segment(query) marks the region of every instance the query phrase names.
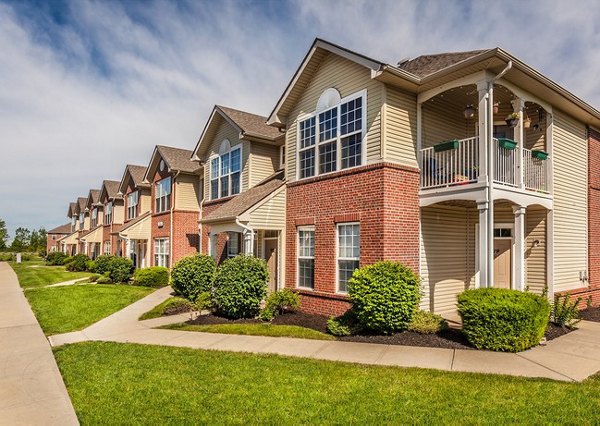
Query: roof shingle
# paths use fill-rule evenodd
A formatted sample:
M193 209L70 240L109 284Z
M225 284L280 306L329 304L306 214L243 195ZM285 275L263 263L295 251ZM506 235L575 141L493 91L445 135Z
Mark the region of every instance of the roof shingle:
M256 136L273 140L274 140L284 135L276 127L266 125L267 117L262 116L218 105L217 108L233 121L237 126L241 128L243 132L251 136Z
M192 155L192 151L184 149L160 145L157 145L157 149L160 155L171 169L187 173L195 173L199 168L199 164L191 160Z
M478 50L459 52L452 52L428 55L422 55L411 60L401 63L397 67L421 78L465 60L478 55L490 49L485 49L483 50Z
M71 225L72 224L68 223L67 224L61 225L48 231L47 230L47 234L69 234L72 232L71 229Z

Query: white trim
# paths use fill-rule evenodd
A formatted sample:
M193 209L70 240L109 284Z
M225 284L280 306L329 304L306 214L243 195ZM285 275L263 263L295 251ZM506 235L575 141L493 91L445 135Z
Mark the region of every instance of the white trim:
M340 290L339 285L340 284L339 279L339 261L342 260L358 261L360 266L360 244L361 226L360 222L340 222L335 224L336 228L335 251L335 282L336 294L348 295L348 291L344 291ZM354 225L358 226L359 250L359 254L358 258L340 258L339 253L339 248L340 226L352 226Z
M243 148L242 142L230 147L228 151L221 154L214 154L209 157L208 164L208 171L209 183L208 187L209 193L209 200L211 201L235 195L237 195L242 192ZM217 193L218 191L217 197L213 199L212 188L212 183L214 179L212 177L212 161L218 158L217 173L218 171L216 179L218 184ZM232 172L231 163L231 154L239 149L240 155L240 170L236 172ZM239 181L239 192L232 194L232 181L231 176L235 173L239 173L240 176ZM221 175L222 161L222 157L227 154L229 155L229 173L225 175ZM228 191L227 195L221 196L221 179L224 177L228 177ZM220 146L225 142L231 143L228 139L224 139Z
M504 222L494 223L494 230L499 229L511 229L511 237L498 237L494 236L493 240L500 239L511 239L511 278L510 287L512 290L514 286L515 266L515 246L514 223ZM480 277L478 272L480 263L479 254L479 223L474 224L475 230L475 288L480 288ZM489 266L492 268L494 267L493 263ZM493 284L487 286L493 288ZM525 258L524 263L525 265Z
M296 278L295 287L299 289L314 291L314 259L315 261L314 251L316 246L315 242L316 238L315 225L305 225L301 226L296 226L296 254L295 258L296 270ZM313 288L309 287L299 286L299 275L300 270L299 266L300 254L300 240L299 235L300 231L313 231L313 257L308 257L304 256L303 259L313 259Z

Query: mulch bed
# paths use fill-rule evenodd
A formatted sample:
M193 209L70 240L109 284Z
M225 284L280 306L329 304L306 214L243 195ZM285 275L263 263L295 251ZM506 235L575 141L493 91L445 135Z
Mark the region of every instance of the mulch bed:
M580 318L587 321L598 322L600 322L600 307L590 307L592 308L587 308L581 311L580 312Z
M389 335L377 335L365 333L351 336L337 337L338 340L343 341L396 345L454 349L474 349L459 330L451 328L436 334L423 334L407 331ZM275 325L294 325L312 329L320 332L327 333L327 317L300 312L292 312L276 316L271 323ZM216 315L202 315L185 323L188 324L203 325L220 324L256 324L264 322L257 319L230 319ZM551 340L573 331L573 329L563 328L550 323L545 334L547 341Z

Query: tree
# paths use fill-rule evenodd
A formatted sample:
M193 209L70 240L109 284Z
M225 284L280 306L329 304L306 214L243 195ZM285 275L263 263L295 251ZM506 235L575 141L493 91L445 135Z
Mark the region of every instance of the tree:
M29 244L31 239L31 231L26 228L20 227L15 230L15 236L10 247L12 251L18 251L16 252L24 251L29 248Z
M4 220L0 219L0 250L3 250L7 248L7 241L9 237L8 231Z

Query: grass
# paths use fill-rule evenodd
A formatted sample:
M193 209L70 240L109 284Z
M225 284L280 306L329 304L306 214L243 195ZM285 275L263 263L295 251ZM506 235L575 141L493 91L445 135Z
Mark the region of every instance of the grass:
M107 285L90 284L48 288L26 289L25 294L45 334L50 335L80 330L136 301L155 290L151 288L120 285Z
M91 275L89 272L70 272L66 271L64 266L47 266L43 260L37 260L33 261L29 261L18 264L15 262L8 262L17 275L21 288L36 288L80 278L85 278Z
M140 320L144 320L156 318L166 315L166 310L170 309L174 309L181 306L189 306L195 310L195 308L193 304L187 300L181 297L171 297L144 314L138 318Z
M250 335L281 337L291 337L318 340L335 340L335 337L315 330L299 326L287 325L275 325L267 323L261 324L222 324L200 325L193 325L182 323L163 326L160 328L176 329L176 330L227 334Z
M600 416L600 376L596 376L583 383L566 383L547 380L476 374L440 372L431 370L370 366L275 356L219 352L157 346L113 343L89 342L55 348L55 355L81 424L209 424L404 424L408 423L495 424L521 423L528 424L593 424Z

